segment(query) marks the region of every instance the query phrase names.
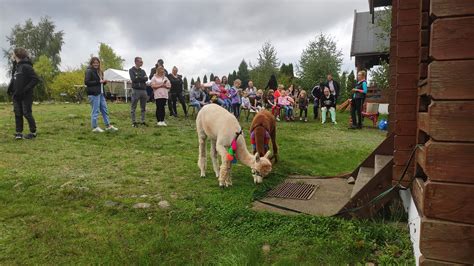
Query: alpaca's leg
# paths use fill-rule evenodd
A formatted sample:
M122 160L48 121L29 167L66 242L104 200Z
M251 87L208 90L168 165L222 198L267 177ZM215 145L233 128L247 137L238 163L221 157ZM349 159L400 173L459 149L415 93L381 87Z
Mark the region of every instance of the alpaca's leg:
M219 177L219 164L217 155L218 155L216 148L216 140L211 140L211 146L210 153L213 166L213 169L215 173L216 177Z
M278 160L278 147L276 141L276 130L274 129L270 134L271 139L272 143L272 144L273 157L276 163Z
M207 160L206 149L206 137L208 137L204 134L198 134L199 144L199 152L198 165L200 169L201 173L200 174L201 177L205 177L206 171Z
M221 162L220 171L218 179L220 188L221 187L226 187L230 185L229 182L230 177L229 179L230 172L231 162L227 160L227 151L225 147L221 145L217 144L216 147L217 152L218 152L221 157Z

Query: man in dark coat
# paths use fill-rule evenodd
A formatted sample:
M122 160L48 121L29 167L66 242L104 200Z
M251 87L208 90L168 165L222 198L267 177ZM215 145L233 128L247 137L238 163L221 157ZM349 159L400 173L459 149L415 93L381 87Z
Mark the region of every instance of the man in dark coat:
M145 118L146 108L146 104L148 100L148 97L146 89L146 83L148 78L145 72L141 67L143 65L143 61L141 57L135 57L135 66L129 69L129 73L132 84L131 110L131 114L132 124L133 128L138 126L138 123L136 121L136 116L135 114L138 102L140 102L141 114L141 124L146 126Z
M337 101L338 97L340 93L340 87L337 81L333 80L333 77L331 73L330 72L327 76L327 80L325 84L324 85L330 89L331 95L333 95L337 103Z
M36 123L32 114L33 94L33 90L39 81L27 52L25 48L15 48L13 54L12 58L14 61L14 68L12 71L12 77L8 89L8 94L12 96L15 116L16 131L15 138L18 139L34 139L37 135L36 130ZM30 133L25 136L23 136L23 117L25 117L29 125Z

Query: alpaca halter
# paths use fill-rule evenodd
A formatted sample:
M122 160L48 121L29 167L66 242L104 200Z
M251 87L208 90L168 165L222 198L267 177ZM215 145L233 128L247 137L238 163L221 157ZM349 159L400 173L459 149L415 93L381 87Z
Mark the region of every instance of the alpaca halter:
M233 140L232 139L231 145L228 150L227 156L227 160L234 164L237 162L236 152L237 150L237 141L238 137L242 134L242 129L240 129L240 131L235 133L236 135Z
M264 146L265 152L269 150L269 145L270 135L268 131L268 130L265 129L264 144ZM251 143L253 147L254 150L256 150L255 130L256 126L253 131L252 130L250 135L251 139ZM259 125L262 127L264 126ZM257 127L259 127L258 125Z

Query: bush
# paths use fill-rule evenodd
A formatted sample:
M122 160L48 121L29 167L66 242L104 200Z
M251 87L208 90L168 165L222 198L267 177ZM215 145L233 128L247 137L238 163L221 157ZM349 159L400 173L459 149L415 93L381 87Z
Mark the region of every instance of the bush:
M75 87L75 85L84 85L84 70L78 69L69 71L60 73L56 76L51 84L52 97L57 100L69 100L74 101L78 100L78 93L82 88Z

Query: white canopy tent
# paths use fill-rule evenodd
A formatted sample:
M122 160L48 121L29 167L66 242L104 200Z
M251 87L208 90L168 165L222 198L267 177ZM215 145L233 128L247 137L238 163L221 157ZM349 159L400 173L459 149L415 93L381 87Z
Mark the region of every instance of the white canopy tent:
M128 91L131 89L126 85L131 82L130 77L128 72L123 70L112 69L108 69L104 71L104 79L109 81L112 82L123 82L125 95L125 100L127 103L128 99Z

